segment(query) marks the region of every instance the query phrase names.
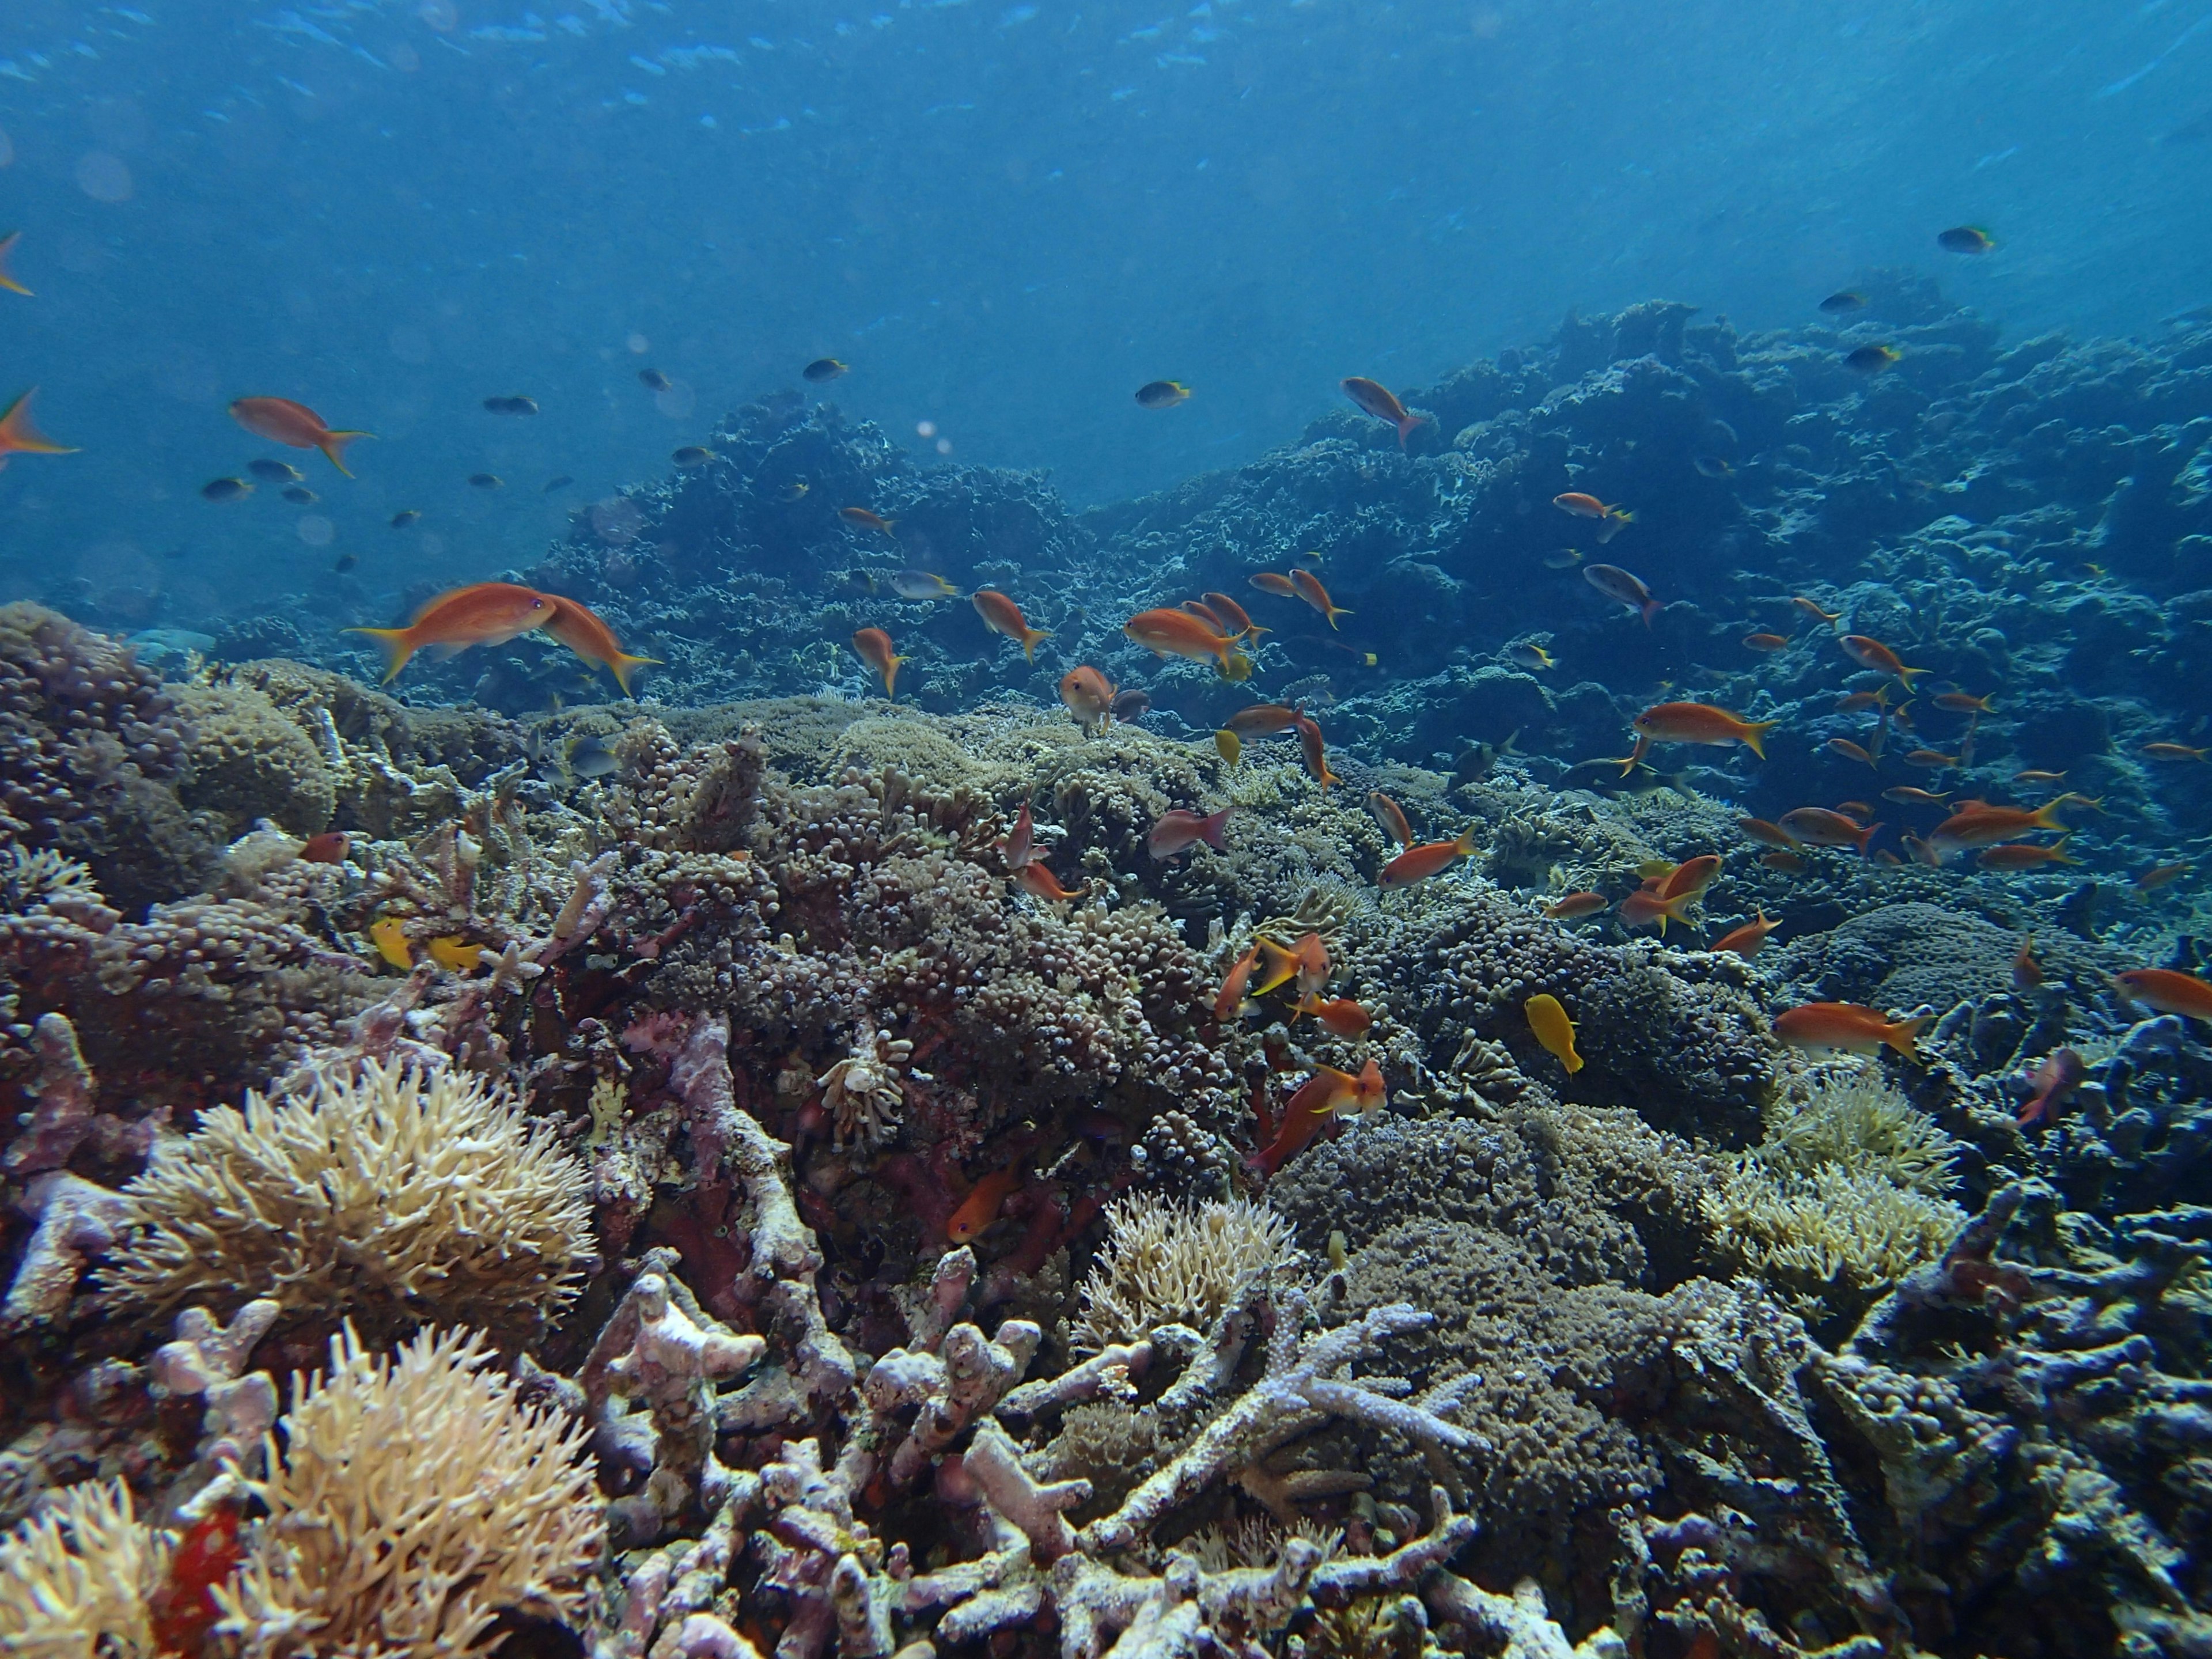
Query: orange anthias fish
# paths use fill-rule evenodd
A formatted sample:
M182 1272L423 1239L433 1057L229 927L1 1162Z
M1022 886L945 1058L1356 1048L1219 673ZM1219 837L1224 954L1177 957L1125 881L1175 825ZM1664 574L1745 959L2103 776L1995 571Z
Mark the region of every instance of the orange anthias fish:
M1843 636L1840 642L1846 653L1863 667L1894 676L1909 685L1913 678L1930 671L1907 667L1890 648L1869 636L1850 635Z
M1318 933L1310 931L1300 937L1289 952L1295 964L1296 988L1301 995L1316 993L1325 986L1331 972L1331 961L1326 943Z
M1024 890L1039 899L1055 903L1073 902L1082 889L1071 891L1062 887L1048 866L1039 859L1033 858L1018 867L1014 872L1014 878Z
M2165 761L2189 761L2203 763L2212 757L2212 750L2168 742L2155 742L2142 745L2141 752L2148 757Z
M1250 706L1233 713L1224 722L1224 727L1244 739L1278 734L1292 730L1302 718L1297 709L1284 706L1261 704Z
M32 421L28 404L37 388L33 387L21 393L0 416L0 468L4 468L9 456L15 453L61 454L78 453L76 449L54 443L38 430Z
M839 517L859 527L877 532L896 540L894 526L896 521L884 519L869 509L858 507L848 507L839 509Z
M1354 613L1335 605L1320 580L1310 571L1301 568L1292 571L1290 574L1300 597L1326 617L1334 631L1338 628L1337 617Z
M1233 638L1240 637L1228 623L1209 605L1200 600L1187 599L1181 602L1181 608L1199 617L1217 631Z
M580 602L561 596L547 596L555 613L545 625L546 630L580 657L608 667L626 695L631 692L630 678L638 666L659 665L659 659L624 653L608 623Z
M2138 890L2147 892L2157 890L2172 884L2189 873L2191 867L2188 863L2172 863L2155 866L2148 870L2136 878L2134 884Z
M1852 847L1863 856L1873 835L1881 827L1879 823L1864 825L1841 813L1818 807L1803 807L1784 813L1780 824L1801 842L1822 847Z
M1011 873L1016 872L1039 856L1034 842L1034 827L1030 805L1024 799L1012 830L996 844L1006 859Z
M1258 590L1281 597L1295 599L1300 597L1295 585L1290 577L1275 572L1263 571L1251 575L1249 579L1249 585Z
M1099 670L1084 665L1070 671L1060 682L1060 696L1088 734L1095 735L1110 726L1115 689Z
M1737 821L1739 830L1748 838L1771 847L1780 848L1794 848L1799 845L1797 838L1778 824L1766 820L1753 817L1743 817Z
M1993 714L1997 713L1988 695L1977 696L1962 691L1938 693L1932 700L1937 707L1949 712L1980 714Z
M1929 837L1930 844L1942 855L1962 848L1984 847L2013 841L2040 830L2065 831L2068 828L2056 815L2067 799L2063 797L2033 811L1978 803L1964 804Z
M1723 934L1711 947L1714 952L1732 952L1747 958L1755 957L1768 934L1783 925L1780 921L1765 919L1762 908L1754 921L1744 923Z
M2143 969L2124 971L2115 975L2116 987L2123 995L2160 1012L2174 1014L2197 1019L2212 1021L2212 985L2197 975L2177 970L2157 969Z
M1917 1060L1915 1039L1931 1017L1923 1014L1893 1023L1873 1008L1845 1003L1814 1002L1792 1008L1774 1018L1774 1031L1783 1041L1802 1048L1872 1055L1886 1046L1908 1059Z
M1778 653L1787 648L1790 642L1786 637L1778 635L1765 633L1753 633L1743 637L1741 642L1747 648L1763 653Z
M877 672L882 678L887 696L895 700L895 681L898 667L909 659L896 653L888 632L878 628L862 628L853 634L851 642L862 660Z
M1702 895L1692 891L1669 897L1646 888L1623 899L1617 912L1622 926L1632 929L1656 924L1663 936L1668 920L1686 927L1693 926L1686 912Z
M359 430L332 430L315 411L295 401L273 397L250 397L235 399L229 407L233 417L246 429L258 436L293 447L320 450L343 476L352 477L343 460L344 449L351 441L374 434Z
M1622 526L1633 521L1634 514L1616 506L1609 506L1595 496L1584 492L1571 491L1553 497L1553 505L1569 515L1596 520L1595 538L1601 544L1609 542Z
M1378 824L1402 848L1410 848L1413 842L1413 831L1403 811L1391 797L1381 791L1371 791L1367 798L1368 808Z
M1297 1003L1294 1013L1310 1016L1334 1035L1351 1041L1365 1036L1372 1024L1371 1015L1356 1000L1346 999L1322 1001L1316 994L1309 993Z
M1140 612L1124 625L1124 635L1161 657L1173 655L1196 660L1215 659L1224 678L1237 678L1231 664L1238 659L1234 640L1207 626L1201 619L1181 609L1161 608Z
M1175 858L1200 841L1217 852L1225 851L1223 837L1227 818L1233 809L1226 806L1217 812L1207 816L1176 808L1161 815L1147 836L1147 848L1153 860L1162 861Z
M1832 628L1841 621L1843 612L1829 612L1811 599L1802 596L1793 596L1791 603L1811 617Z
M1379 884L1384 890L1405 887L1443 872L1462 858L1469 856L1476 851L1475 825L1470 823L1458 839L1409 847L1385 865L1380 874Z
M1877 768L1879 764L1875 757L1864 746L1847 738L1832 737L1824 746L1826 750L1856 763Z
M1707 854L1692 858L1677 866L1663 879L1656 890L1660 896L1667 899L1701 896L1717 878L1723 861L1719 854Z
M2035 952L2033 937L2026 937L2014 960L2010 973L2012 987L2018 993L2027 994L2044 984L2046 977L2045 971Z
M393 680L416 650L428 650L435 655L450 656L477 645L501 643L551 623L556 602L528 588L507 583L483 582L451 591L431 600L406 629L350 628L343 631L362 633L376 640L388 659L385 684Z
M13 277L7 269L6 261L15 245L20 240L22 233L16 231L0 238L0 289L27 297L33 297L32 291Z
M1765 732L1781 723L1778 720L1750 722L1711 705L1685 702L1656 705L1638 715L1632 724L1639 737L1655 742L1675 742L1716 746L1740 743L1764 759L1763 738Z
M971 597L971 603L989 629L1020 643L1026 659L1033 662L1035 646L1049 636L1049 631L1030 629L1019 606L1007 596L991 588L978 589Z
M1274 1139L1247 1160L1248 1168L1262 1176L1270 1176L1309 1144L1332 1115L1344 1111L1368 1112L1385 1103L1388 1088L1376 1063L1371 1057L1357 1077L1327 1066L1317 1067L1313 1076L1299 1087L1287 1102Z
M1216 997L1212 1012L1217 1022L1225 1023L1239 1010L1245 998L1251 978L1259 963L1260 946L1256 942L1231 968Z
M1005 1200L1021 1182L1018 1168L1010 1166L988 1174L978 1180L947 1223L947 1237L954 1246L966 1244L980 1235L995 1221Z
M1392 423L1397 429L1398 441L1402 450L1411 431L1431 417L1410 412L1393 392L1369 378L1353 376L1340 380L1341 389L1358 407L1370 415Z
M1239 603L1230 595L1214 591L1206 591L1200 596L1207 607L1224 619L1239 638L1255 639L1258 635L1270 630L1255 625Z
M1250 982L1250 995L1261 996L1291 981L1302 970L1300 955L1297 950L1283 946L1262 934L1255 939L1254 949L1257 955L1257 967Z
M1545 907L1543 913L1548 919L1575 920L1601 912L1607 908L1608 902L1601 893L1585 890L1566 895Z
M1295 720L1295 727L1300 742L1303 762L1309 774L1320 784L1324 795L1328 786L1342 781L1328 767L1322 732L1317 723L1301 715Z
M1974 860L1979 867L1996 871L2007 872L2041 868L2053 864L2078 865L2080 861L2065 852L2065 837L2049 846L2029 843L2002 844L1984 848Z

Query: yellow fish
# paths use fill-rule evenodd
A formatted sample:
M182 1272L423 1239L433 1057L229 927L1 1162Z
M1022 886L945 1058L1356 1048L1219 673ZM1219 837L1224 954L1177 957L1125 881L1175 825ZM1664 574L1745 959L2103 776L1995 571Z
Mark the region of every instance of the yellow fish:
M404 972L412 969L413 959L403 922L398 918L387 916L373 923L368 930L368 936L385 961Z
M1214 744L1223 761L1231 767L1236 767L1241 760L1242 740L1233 730L1223 729L1217 732L1214 738Z
M428 941L428 949L432 957L442 966L457 974L469 974L479 968L486 953L483 946L469 941L459 935L439 937Z
M1523 1009L1532 1030L1544 1048L1559 1060L1570 1076L1580 1070L1585 1063L1575 1048L1575 1028L1562 1004L1556 997L1546 992L1528 999Z

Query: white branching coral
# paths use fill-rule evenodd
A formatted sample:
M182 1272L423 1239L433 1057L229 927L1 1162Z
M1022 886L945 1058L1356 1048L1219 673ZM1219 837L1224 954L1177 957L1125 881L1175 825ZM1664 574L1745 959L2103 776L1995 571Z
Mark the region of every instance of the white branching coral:
M295 1096L270 1100L249 1092L243 1110L224 1107L204 1115L197 1133L160 1148L150 1167L124 1190L137 1226L103 1279L118 1299L160 1313L189 1297L220 1303L227 1312L252 1297L276 1297L289 1315L344 1314L368 1330L404 1329L428 1321L470 1322L504 1331L529 1327L566 1304L591 1245L588 1173L510 1099L471 1078L372 1061L316 1072Z
M1942 1196L1954 1183L1955 1141L1884 1080L1877 1068L1868 1067L1845 1078L1824 1079L1801 1106L1777 1109L1761 1146L1735 1158L1702 1204L1725 1249L1788 1295L1812 1321L1847 1312L1945 1250L1967 1219L1965 1211Z
M119 1480L87 1482L59 1492L40 1513L0 1537L0 1651L29 1659L150 1659L159 1650L149 1607L166 1575L170 1549L167 1536L138 1522L130 1492Z
M1296 1255L1290 1225L1271 1208L1241 1198L1188 1206L1146 1194L1117 1202L1108 1212L1109 1234L1091 1272L1080 1288L1081 1308L1071 1335L1077 1349L1090 1352L1144 1337L1162 1324L1180 1323L1204 1330L1229 1305L1239 1285L1251 1275L1285 1264Z
M217 1589L220 1634L237 1643L244 1659L283 1659L289 1655L374 1655L379 1659L451 1659L489 1650L486 1639L503 1610L571 1622L583 1613L586 1582L602 1558L605 1535L582 1425L517 1404L514 1381L494 1369L481 1333L423 1332L392 1356L371 1354L350 1329L332 1340L329 1372L295 1382L296 1401L284 1419L283 1456L271 1450L270 1475L247 1486L266 1509L237 1578Z

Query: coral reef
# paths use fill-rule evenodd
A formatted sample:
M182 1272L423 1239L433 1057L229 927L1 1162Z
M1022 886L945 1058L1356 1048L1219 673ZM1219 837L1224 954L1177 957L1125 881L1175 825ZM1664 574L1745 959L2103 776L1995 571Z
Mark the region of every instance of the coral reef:
M2142 750L2191 738L2209 685L2191 555L2212 532L2201 408L2212 329L2144 346L2021 343L1892 278L1869 287L1899 365L1857 380L1826 328L1752 336L1667 303L1589 319L1410 395L1431 417L1407 443L1346 412L1236 474L1074 516L1041 477L913 465L876 429L782 397L728 416L703 467L596 502L522 579L598 607L656 666L641 703L580 707L568 654L538 641L410 668L403 702L349 678L351 647L243 616L213 629L217 660L126 647L28 604L0 611L0 1635L54 1655L575 1652L603 1659L1167 1659L1376 1654L1739 1659L2106 1652L2184 1659L2212 1644L2212 1496L2206 1466L2212 1054L2200 1024L2124 1000L2113 973L2205 966L2190 852L2212 774ZM2071 866L1920 858L1942 809L1973 798L2040 806L2063 787ZM1253 597L1252 681L1141 653L1120 619L1212 589ZM836 501L898 514L898 562L1013 594L1050 637L1031 661L957 605L896 598ZM1776 1034L1806 1000L1929 1014L1913 1056L1815 1065ZM1766 751L1627 748L1628 725L1660 682L1775 726ZM1551 497L1577 489L1636 510L1606 552L1655 590L1649 624L1584 582ZM1864 848L1780 846L1754 820L1860 798L1887 820ZM1234 710L1273 699L1325 728L1328 770L1282 738L1214 742ZM1349 617L1332 629L1246 580L1315 553ZM1706 854L1708 884L1656 933L1628 927L1620 901ZM1071 718L1054 690L1079 661L1150 700L1126 719ZM1937 689L1909 705L1835 641L1844 628L1887 641ZM912 659L888 706L841 641L884 625ZM1410 886L1376 791L1455 859ZM1152 855L1164 813L1227 810L1220 845ZM1310 982L1221 992L1263 938ZM1330 1073L1365 1078L1345 1111L1289 1117ZM1759 915L1783 929L1756 957L1703 948ZM1572 1023L1572 1060L1527 1014L1544 994Z

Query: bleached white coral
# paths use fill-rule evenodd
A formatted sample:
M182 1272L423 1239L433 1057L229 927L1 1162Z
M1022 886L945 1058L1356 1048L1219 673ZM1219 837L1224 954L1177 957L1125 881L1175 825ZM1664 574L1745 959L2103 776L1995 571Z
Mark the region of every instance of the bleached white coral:
M249 1092L243 1110L225 1107L204 1115L197 1133L160 1148L149 1168L124 1189L137 1225L103 1279L118 1299L160 1312L190 1297L216 1301L227 1311L253 1297L276 1297L290 1315L341 1312L371 1329L444 1319L507 1328L527 1325L566 1304L591 1245L588 1173L507 1097L469 1077L374 1062L319 1072L299 1096L271 1101Z
M1956 1141L1886 1079L1878 1066L1869 1066L1840 1075L1825 1074L1802 1105L1778 1107L1770 1114L1766 1134L1759 1151L1760 1161L1777 1172L1808 1173L1823 1165L1840 1165L1882 1177L1898 1188L1938 1195L1955 1186Z
M0 1537L0 1651L29 1659L150 1659L158 1650L149 1603L166 1576L171 1547L166 1535L137 1522L131 1493L119 1480L99 1480L64 1488L36 1516Z
M502 1610L572 1622L583 1613L586 1582L603 1556L605 1534L582 1425L517 1404L514 1382L495 1368L481 1333L422 1333L392 1356L368 1353L350 1328L332 1340L329 1371L297 1382L295 1402L284 1419L282 1456L271 1447L270 1475L247 1486L265 1508L238 1577L216 1590L220 1634L236 1642L245 1659L283 1659L291 1655L374 1655L379 1659L451 1659L481 1652Z
M1072 1334L1075 1347L1086 1352L1144 1337L1163 1323L1180 1323L1203 1329L1211 1325L1247 1277L1285 1264L1296 1255L1290 1225L1271 1208L1241 1198L1188 1206L1146 1194L1119 1201L1108 1212L1109 1234L1092 1270L1080 1288L1081 1308Z
M823 1103L834 1115L834 1146L841 1151L848 1140L864 1152L884 1143L896 1128L904 1097L901 1069L911 1057L914 1044L908 1039L894 1039L885 1031L863 1031L850 1054L835 1064L817 1080L823 1087Z

